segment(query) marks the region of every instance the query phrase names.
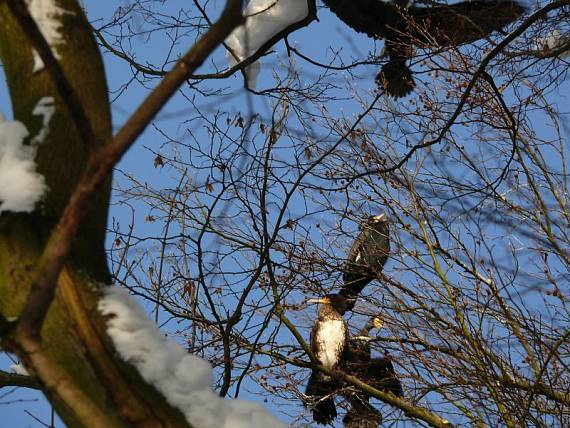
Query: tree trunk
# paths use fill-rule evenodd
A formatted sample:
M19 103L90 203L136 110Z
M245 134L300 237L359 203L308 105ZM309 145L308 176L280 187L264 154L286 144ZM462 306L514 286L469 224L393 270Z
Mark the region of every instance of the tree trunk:
M37 381L67 426L133 427L179 427L188 426L181 412L171 406L152 386L145 383L134 368L120 359L105 332L105 321L96 309L101 287L109 283L110 276L106 263L104 244L111 176L96 195L75 242L71 256L59 277L57 294L43 325L41 347L32 354L23 351L21 344L10 333L3 337L2 348L17 354ZM38 149L36 163L49 188L44 198L32 214L4 213L0 215L0 314L8 320L17 319L29 293L34 270L50 233L60 216L84 169L90 150L81 138L68 109L62 101L50 75L45 68L33 73L33 54L28 38L4 2L0 4L0 56L7 78L15 119L24 123L30 132L29 141L42 128L42 117L32 115L33 109L44 96L55 98L56 111L49 124L49 133ZM61 17L63 43L56 48L65 75L78 97L91 123L98 145L111 140L112 129L107 88L102 60L88 23L81 9L74 0L60 0L58 6L66 11Z

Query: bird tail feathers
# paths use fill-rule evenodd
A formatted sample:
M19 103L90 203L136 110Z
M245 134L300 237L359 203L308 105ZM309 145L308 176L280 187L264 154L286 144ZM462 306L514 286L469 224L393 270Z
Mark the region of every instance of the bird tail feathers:
M334 381L331 379L323 379L323 374L317 371L313 371L309 380L305 393L306 395L314 398L316 402L313 407L313 419L316 423L325 425L331 423L337 415L334 399L331 395L336 389Z
M352 406L345 415L343 419L343 424L344 428L378 428L382 422L382 416L380 412L372 407L372 406L363 400L359 405L356 400L352 399Z
M401 98L411 93L415 86L415 83L410 70L406 65L405 60L400 61L391 61L383 66L380 72L376 77L376 81L385 88L388 94L395 98Z

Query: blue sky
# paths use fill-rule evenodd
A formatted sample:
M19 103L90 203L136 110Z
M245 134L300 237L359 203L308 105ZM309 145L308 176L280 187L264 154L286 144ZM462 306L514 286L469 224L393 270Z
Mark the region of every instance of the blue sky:
M319 13L320 21L289 36L289 44L300 47L305 55L326 63L336 55L328 45L337 46L344 58L365 58L370 50L380 51L381 44L357 35L326 11L322 9ZM176 178L174 172L153 167L154 151L160 152L165 138L157 129L151 126L145 132L134 147L128 152L118 166L118 170L136 175L142 181L151 183L156 187L172 188L172 183ZM157 80L131 83L126 89L122 89L131 75L131 69L122 61L108 54L104 56L113 104L113 120L116 131L148 92L149 88L156 84ZM20 390L0 399L0 409L5 427L32 427L41 426L26 411L43 421L48 421L51 415L50 408L38 393ZM222 103L224 109L235 115L255 112L266 118L270 117L272 107L265 98L251 95L241 88L243 79L239 73L219 83L230 88L228 97L216 99L216 103ZM176 59L176 50L185 51L187 45L177 45L173 52L166 52L163 45L169 45L164 35L144 34L138 39L132 39L133 51L137 53L137 60L143 64L147 61L159 61L165 58ZM186 125L179 124L188 108L187 100L178 94L166 107L157 119L162 131L166 131L172 139L185 139ZM288 63L283 41L275 46L276 54L263 58L261 74L258 89L272 84L272 72L274 68L282 75ZM119 2L103 2L95 0L85 1L89 17L97 28L97 17L110 17ZM360 111L360 102L339 89L338 93L344 95L342 102L331 103L326 106L331 112L354 114ZM149 212L142 202L135 217L139 235L152 236L162 227L144 221ZM131 213L128 206L116 203L111 210L110 222L119 222L124 229L131 220ZM360 84L372 91L374 87L373 77L377 71L377 66L362 66L356 72ZM315 79L323 70L311 66L299 58L294 58L298 71L305 74L308 81ZM566 83L552 97L555 105L568 106L568 84ZM187 3L174 1L160 5L160 12L167 15L178 10L178 5ZM0 87L0 108L6 113L9 109L9 102L5 89ZM226 60L221 49L214 54L214 63L223 69ZM11 362L4 356L0 361L0 367L5 371ZM336 81L340 87L344 82L342 73L338 73ZM540 131L549 132L540 125L542 118L537 116L537 127ZM116 173L115 177L119 185L123 182L123 173ZM291 213L304 208L293 203L291 207ZM213 66L209 64L199 71L212 70ZM219 105L213 104L209 107L213 112ZM465 171L452 171L461 175ZM249 397L247 392L240 397ZM327 48L323 50L323 39ZM563 130L567 138L568 129ZM400 105L408 105L406 100ZM348 229L355 224L347 224ZM255 385L247 386L255 390ZM385 126L397 126L392 123Z
M40 392L21 388L16 390L5 388L0 391L0 413L2 417L2 426L16 428L39 427L50 422L52 415L52 408ZM116 131L149 91L135 83L124 91L120 89L131 76L130 68L122 60L118 60L111 55L104 55L109 87L113 100L119 92L120 96L112 102L114 128ZM146 148L158 149L161 135L150 126L131 150L127 153L118 166L118 170L123 170L142 176L144 180L158 186L162 183L166 186L171 183L171 177L160 170L152 167L154 154ZM175 136L182 131L179 124L180 112L187 108L186 100L176 96L159 115L160 124ZM110 17L120 2L103 2L95 0L85 0L85 7L91 20L97 28L97 17ZM248 105L247 93L241 88L243 80L241 74L230 77L231 83L236 89L234 94L227 99L233 106L232 110L236 115ZM296 44L298 42L311 53L319 52L320 44L316 38L307 36L308 30L304 29L293 34L289 41ZM152 42L144 45L144 50L137 54L137 59L144 63L145 56L154 59L164 57L160 38L155 38ZM115 221L125 225L131 220L129 209L121 205L114 205L111 210L109 222ZM10 118L10 102L2 74L0 74L0 109ZM270 77L274 57L268 57L264 61L259 81L262 87L265 75ZM147 214L140 214L137 224L142 228L137 231L142 235L152 235L154 231L152 225L142 221ZM161 3L160 12L166 14L179 8L180 2ZM3 354L0 358L0 369L9 371L14 358ZM225 56L219 49L216 55L216 62L223 68L226 64ZM270 113L270 106L256 103L256 111L263 111L266 116ZM283 43L279 43L275 49L282 54L284 49ZM246 388L242 388L241 397L245 398L249 395ZM62 427L62 423L57 416L55 426ZM318 25L324 24L313 22L311 26L311 31ZM175 118L169 121L161 118L171 115ZM115 178L120 181L122 175L116 173ZM179 46L182 51L189 46Z

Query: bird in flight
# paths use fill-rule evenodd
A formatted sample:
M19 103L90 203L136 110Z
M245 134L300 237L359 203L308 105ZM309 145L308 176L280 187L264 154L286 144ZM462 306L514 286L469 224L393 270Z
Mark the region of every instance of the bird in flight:
M518 18L525 10L524 5L512 0L485 0L465 1L453 4L439 3L428 0L423 5L411 0L323 0L325 5L346 24L356 31L377 39L385 39L384 50L390 61L384 65L376 77L377 82L385 88L387 93L396 99L408 95L415 86L411 71L406 63L413 55L413 47L426 48L450 47L472 42L488 37L492 32L500 30Z

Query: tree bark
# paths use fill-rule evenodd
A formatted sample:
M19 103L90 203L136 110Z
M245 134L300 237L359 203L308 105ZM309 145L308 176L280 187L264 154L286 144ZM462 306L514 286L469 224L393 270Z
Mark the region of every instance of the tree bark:
M4 213L0 216L0 314L7 320L17 319L27 298L33 278L33 273L51 230L58 220L85 167L90 151L111 140L112 132L107 86L101 57L87 21L81 9L74 0L62 0L57 4L66 11L61 17L63 41L57 48L63 73L83 106L95 136L95 147L89 147L81 137L49 73L44 69L34 73L32 48L27 36L4 2L0 2L0 56L6 75L15 119L24 123L30 132L30 141L42 127L42 117L32 115L33 109L44 96L55 98L56 111L49 124L49 133L38 149L36 160L39 172L44 176L49 189L45 197L32 214ZM86 221L81 227L69 258L59 277L56 298L43 325L41 346L32 353L25 351L13 334L4 334L2 346L7 350L16 353L69 427L92 426L111 427L183 427L188 425L180 411L172 407L152 386L145 383L134 368L120 359L105 332L105 319L96 311L101 288L110 281L110 276L106 263L104 244L111 177L109 177L93 198Z

